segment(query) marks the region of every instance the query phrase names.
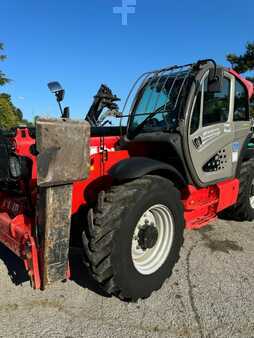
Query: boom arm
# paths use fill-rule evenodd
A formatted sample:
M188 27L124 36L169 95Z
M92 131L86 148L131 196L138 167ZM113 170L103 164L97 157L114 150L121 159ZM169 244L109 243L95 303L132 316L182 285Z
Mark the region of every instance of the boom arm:
M89 122L92 126L97 126L101 123L99 123L99 118L104 108L108 108L110 110L118 110L118 106L115 102L120 100L117 96L113 94L110 88L103 84L102 84L99 89L97 93L94 97L94 100L86 116L85 120Z

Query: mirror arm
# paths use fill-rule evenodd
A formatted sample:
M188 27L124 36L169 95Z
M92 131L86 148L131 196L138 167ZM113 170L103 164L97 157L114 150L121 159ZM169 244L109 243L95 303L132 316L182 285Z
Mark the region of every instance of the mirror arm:
M61 117L63 117L63 112L62 108L61 103L60 101L57 101L58 103L61 114Z

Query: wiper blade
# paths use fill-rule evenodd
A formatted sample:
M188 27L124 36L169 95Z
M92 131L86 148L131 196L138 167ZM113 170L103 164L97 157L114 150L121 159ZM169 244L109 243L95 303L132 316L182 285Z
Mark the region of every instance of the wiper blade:
M141 130L148 120L152 119L154 116L158 114L163 112L164 113L168 113L173 112L169 109L164 107L166 106L164 105L160 107L153 112L149 113L147 117L145 118L143 122L140 123L135 129L133 133L135 135ZM164 119L168 127L169 127L168 121L164 118ZM164 115L162 116L164 117Z

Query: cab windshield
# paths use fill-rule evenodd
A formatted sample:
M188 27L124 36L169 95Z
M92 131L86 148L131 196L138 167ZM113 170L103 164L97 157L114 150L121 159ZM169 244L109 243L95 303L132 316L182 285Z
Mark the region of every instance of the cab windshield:
M140 90L129 121L129 132L133 134L140 132L149 132L167 130L175 130L178 125L178 117L182 105L184 89L190 72L185 70L160 76L156 75L148 79Z

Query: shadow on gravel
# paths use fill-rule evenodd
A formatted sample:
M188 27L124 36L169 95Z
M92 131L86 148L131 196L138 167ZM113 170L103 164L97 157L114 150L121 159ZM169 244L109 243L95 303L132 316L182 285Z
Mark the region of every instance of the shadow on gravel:
M70 251L69 260L71 275L71 280L73 281L80 286L84 288L88 288L91 291L102 296L109 298L110 296L105 293L100 287L98 283L95 282L89 274L88 270L83 261L82 253L82 249L78 248L71 248Z
M87 211L88 211L86 207L81 206L76 214L72 215L71 233L70 238L70 244L69 261L71 276L71 280L83 288L87 288L91 291L95 293L105 297L109 297L92 278L89 274L88 269L85 265L83 261L83 255L84 253L83 248L83 244L81 240L84 229L84 220L86 219ZM93 185L89 185L89 190L92 195L95 191L96 193L96 189ZM85 197L86 201L91 198L92 199L90 195ZM85 193L88 194L88 189L86 189Z
M89 276L88 271L82 260L82 250L77 248L70 249L70 254L69 261L71 273L71 280L83 288L87 288L93 292L106 297L110 297L102 291L97 283ZM30 280L25 269L23 261L13 253L6 247L0 243L0 259L6 267L11 280L15 285L19 285Z
M224 240L213 240L209 239L206 244L206 247L210 248L212 252L217 251L228 253L231 251L243 251L243 249L241 246L240 247L236 241Z
M227 240L220 240L213 238L211 238L210 234L213 230L213 226L212 225L208 225L208 226L201 229L199 231L202 237L205 242L205 246L211 250L212 252L219 251L224 253L228 253L231 251L243 251L243 247L242 247L235 241Z
M6 247L4 245L0 244L0 260L4 263L8 270L8 275L10 276L11 280L15 285L19 285L30 280L25 269L23 261Z

